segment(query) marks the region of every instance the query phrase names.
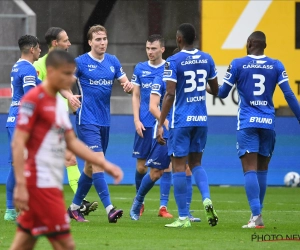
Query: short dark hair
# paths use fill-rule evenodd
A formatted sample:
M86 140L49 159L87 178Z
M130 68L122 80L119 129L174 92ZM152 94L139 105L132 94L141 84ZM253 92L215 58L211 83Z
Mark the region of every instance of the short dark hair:
M46 67L51 66L55 68L57 68L64 64L75 64L75 61L73 56L69 53L63 50L52 50L48 55L46 59Z
M265 36L264 32L260 31L254 31L249 37L248 39L252 41L252 42L255 47L262 48L262 49L266 48L266 34Z
M19 38L18 43L20 50L22 53L26 54L28 53L30 48L32 47L36 47L39 43L39 41L37 37L30 35L24 35Z
M188 45L192 45L195 39L196 34L195 29L193 25L189 23L182 23L178 28L178 30L181 34L184 40Z
M165 41L163 37L159 34L152 34L154 35L150 35L147 40L147 42L154 43L152 42L159 41L161 47L164 47L165 45Z
M45 39L47 44L50 49L51 47L53 39L54 40L59 40L59 34L63 31L65 31L62 28L58 27L50 27L45 34Z

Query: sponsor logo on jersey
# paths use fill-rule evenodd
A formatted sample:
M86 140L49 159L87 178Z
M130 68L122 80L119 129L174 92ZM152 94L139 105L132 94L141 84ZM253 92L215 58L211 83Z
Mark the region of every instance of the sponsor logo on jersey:
M133 73L131 81L134 82L136 82L137 78L138 77L134 74Z
M142 77L144 77L150 75L152 73L149 71L142 71Z
M187 122L194 121L207 121L207 116L187 116L186 122L187 120Z
M110 71L111 69L112 73L115 73L115 69L114 66L110 66Z
M152 86L152 90L155 91L159 91L161 86L160 84L153 84Z
M200 55L191 55L193 56L188 56L186 59L186 61L198 59L202 56Z
M232 74L228 72L227 71L224 77L224 79L229 80L231 78Z
M12 101L11 105L9 105L13 107L14 106L19 106L20 105L20 101Z
M95 145L91 146L87 146L91 149L99 148L98 147L98 145Z
M165 68L163 75L163 77L171 77L172 73L172 70L166 70Z
M170 62L165 62L164 68L165 70L169 70L170 66Z
M133 151L134 156L135 155L139 155L140 153L136 151Z
M20 107L19 110L19 114L23 114L28 116L32 116L33 113L35 108L35 104L28 102L23 102Z
M23 81L25 84L29 84L34 83L35 85L36 81L36 80L35 76L26 76L23 78Z
M152 82L148 83L142 83L142 88L151 88L152 86Z
M259 123L272 124L273 122L274 121L270 118L260 117L250 117L249 122L254 123Z
M15 122L15 117L11 116L7 118L7 122Z
M96 69L97 67L97 65L89 65L91 64L88 65L89 71L92 71Z
M268 61L258 60L253 60L251 61L246 65L241 66L245 69L252 68L268 69L273 69L274 66L272 65L265 65L263 64L267 62Z
M18 72L18 68L12 68L12 71L10 72Z
M109 80L103 79L95 80L89 79L90 85L111 85L113 84L113 80Z
M288 78L288 76L285 70L284 72L283 70L282 75L283 78Z
M255 100L254 101L250 101L250 105L255 106L267 106L268 104L268 102L267 101Z
M192 97L187 97L187 102L196 102L205 101L205 96L196 96Z
M181 64L182 66L194 64L198 64L207 63L208 61L208 59L201 59L203 60L197 59L194 59L190 60L182 61Z

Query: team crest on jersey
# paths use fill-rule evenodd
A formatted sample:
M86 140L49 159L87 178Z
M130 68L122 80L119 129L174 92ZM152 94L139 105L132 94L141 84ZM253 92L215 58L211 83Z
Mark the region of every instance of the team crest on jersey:
M282 75L283 78L288 78L288 76L285 70L284 72L283 70Z
M111 69L112 73L115 73L115 68L112 66L110 66L110 71Z
M170 62L166 62L164 68L165 70L169 70L170 66Z
M160 85L158 84L153 84L152 86L152 90L155 91L159 91L160 87Z
M186 61L199 59L201 56L202 55L191 55L193 56L188 56L186 59Z

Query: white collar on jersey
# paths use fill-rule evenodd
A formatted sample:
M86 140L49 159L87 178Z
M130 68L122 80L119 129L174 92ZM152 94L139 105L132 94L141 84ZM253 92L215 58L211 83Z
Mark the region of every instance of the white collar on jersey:
M148 65L151 67L156 68L158 68L165 64L165 60L163 60L161 64L157 65L154 65L149 62L151 61L148 61Z
M253 55L248 55L248 57L250 57L254 59L261 59L266 57L266 55L261 55L257 56Z
M25 61L31 64L31 65L33 64L29 61L25 59L20 58L17 62Z
M198 49L193 49L195 50L181 50L181 52L184 52L190 54L194 54L198 52Z
M92 56L91 52L88 52L88 55L94 60L101 63L105 58L105 53L103 59L100 60Z

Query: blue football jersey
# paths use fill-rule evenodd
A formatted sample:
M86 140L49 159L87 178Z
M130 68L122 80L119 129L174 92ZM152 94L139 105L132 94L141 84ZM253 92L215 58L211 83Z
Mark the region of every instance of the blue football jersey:
M217 75L216 67L212 58L210 55L197 49L191 50L183 50L168 58L165 67L163 79L165 81L169 81L176 82L176 89L170 125L171 128L180 127L203 126L207 126L206 93L206 84L208 80L214 79Z
M163 80L162 75L160 76L156 76L153 81L151 92L151 94L156 94L160 96L160 109L161 109L164 96L165 96L166 88L166 84ZM163 125L164 131L163 137L166 138L170 137L169 136L169 130L166 129ZM154 138L156 138L156 134L157 130L158 121L156 121L154 127L153 139ZM172 112L172 108L166 118L170 123L171 116L170 115Z
M32 88L36 86L42 82L38 78L36 70L31 62L23 59L19 59L12 68L11 75L11 82L12 100L7 120L6 127L15 127L17 119L20 102L25 93L26 93Z
M242 58L234 59L231 63L223 80L224 84L220 87L218 96L222 97L227 94L229 88L229 92L233 85L236 84L239 96L239 105L237 117L237 130L250 127L270 129L274 129L275 125L275 112L272 98L277 84L279 85L288 82L288 77L283 64L279 61L268 57L264 55L262 56L257 56L249 55Z
M96 59L89 53L85 53L75 59L77 67L76 70L77 83L81 97L81 105L76 114L76 123L80 125L83 124L92 124L100 126L110 126L110 100L113 83L115 79L120 79L126 75L123 71L122 67L119 61L115 56L105 53L104 58L101 60Z
M155 119L154 117L149 110L149 106L150 98L151 88L153 81L156 76L160 76L163 74L165 61L164 60L162 64L154 66L155 65L151 65L149 61L145 61L147 62L142 62L137 64L134 70L134 72L131 81L134 85L136 85L140 87L140 110L139 117L141 122L143 123L144 127L152 127L155 123Z

